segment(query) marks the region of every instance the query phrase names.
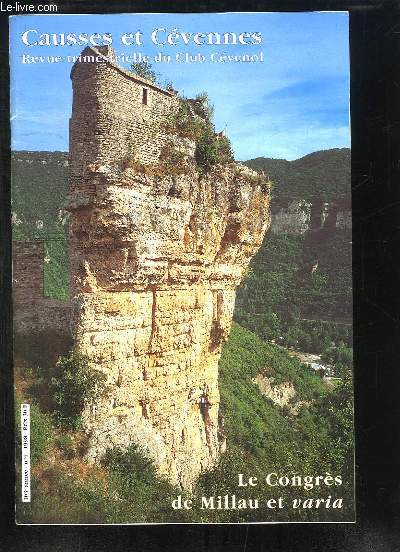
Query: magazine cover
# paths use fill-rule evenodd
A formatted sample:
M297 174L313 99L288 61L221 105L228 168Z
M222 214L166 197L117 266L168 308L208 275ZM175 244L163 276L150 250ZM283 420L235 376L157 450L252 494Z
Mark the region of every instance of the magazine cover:
M354 522L354 451L352 363L352 311L348 12L280 13L49 15L12 17L10 38L11 84L14 344L16 422L16 521L21 524L264 523Z

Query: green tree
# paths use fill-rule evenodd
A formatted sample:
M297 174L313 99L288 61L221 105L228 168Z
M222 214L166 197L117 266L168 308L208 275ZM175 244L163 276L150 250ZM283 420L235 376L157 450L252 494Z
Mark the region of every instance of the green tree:
M149 62L144 61L140 62L136 62L131 64L130 70L138 76L145 79L157 84L158 78L157 73L153 70L152 66Z
M326 453L331 464L341 469L342 474L347 481L351 481L353 474L353 456L354 448L353 439L354 435L353 418L353 386L351 370L347 368L342 367L341 379L332 393L318 399L315 404L313 409L316 415L325 421L329 434L329 446L326 447Z
M214 113L214 106L210 102L207 92L203 91L195 96L194 108L200 116L209 121L211 121L212 117Z
M69 354L59 359L54 370L50 381L49 390L53 400L55 413L61 425L72 428L78 428L81 420L81 415L85 406L94 404L104 390L106 377L103 373L92 368L87 357L74 348Z
M207 171L213 166L219 163L227 163L233 160L233 155L229 139L224 136L219 136L215 134L213 126L210 124L206 124L202 133L196 143L195 158L198 165Z

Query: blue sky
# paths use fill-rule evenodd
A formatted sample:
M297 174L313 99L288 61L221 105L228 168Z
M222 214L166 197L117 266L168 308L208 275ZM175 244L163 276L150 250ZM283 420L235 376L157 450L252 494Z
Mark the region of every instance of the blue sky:
M139 52L153 56L159 52L173 56L178 52L194 54L203 53L207 61L201 64L175 63L152 63L162 82L171 80L176 89L189 98L205 90L215 108L214 122L217 130L225 129L232 142L236 159L241 160L262 156L292 160L316 150L349 146L349 81L348 14L332 13L152 14L29 16L11 17L11 55L12 147L16 150L68 150L68 120L70 116L72 96L70 75L71 64L66 62L21 64L22 56L79 55L83 46L25 46L21 40L21 34L28 29L35 29L40 33L112 33L113 47L119 54ZM157 46L150 41L150 31L159 27L189 32L260 32L263 36L263 44L248 46L175 45ZM213 63L208 59L212 52L219 54L264 54L264 63ZM120 42L121 34L142 30L143 46L123 46Z

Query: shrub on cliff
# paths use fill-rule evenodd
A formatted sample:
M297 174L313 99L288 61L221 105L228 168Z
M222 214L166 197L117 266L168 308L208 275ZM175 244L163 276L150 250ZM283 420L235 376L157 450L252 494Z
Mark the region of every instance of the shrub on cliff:
M117 448L107 451L102 460L102 466L107 470L109 486L119 498L121 508L109 518L111 522L131 522L132 520L144 522L152 520L169 521L171 514L171 502L177 490L172 487L169 483L158 475L152 461L145 457L138 447L132 444L125 451Z
M193 109L204 121L200 132L196 140L195 158L199 167L207 171L213 166L217 164L225 164L233 161L234 159L230 141L223 133L216 133L212 120L212 116L215 108L210 104L208 96L205 91L197 95L193 103Z
M201 117L206 120L211 121L214 111L214 106L210 103L209 98L207 92L204 91L198 94L197 94L194 100L193 104L193 108L196 113Z
M137 62L131 64L130 70L138 76L154 83L157 84L157 74L152 68L151 64L147 62L143 61L141 62Z
M176 134L181 138L185 138L196 141L202 133L205 122L200 119L195 117L187 100L181 99L177 111L169 116L163 125L165 130L170 133Z
M50 381L49 390L53 401L55 413L59 423L64 426L75 429L79 427L83 410L87 406L93 405L104 390L106 375L94 369L90 365L87 357L74 349L67 355L59 359L54 370Z
M168 117L163 126L168 133L176 134L181 138L186 138L195 142L196 146L195 151L195 159L198 167L206 172L214 165L228 163L234 160L230 142L228 138L221 133L216 133L212 122L213 108L206 93L202 92L193 100L181 99L179 107L177 111Z
M225 136L216 134L212 125L210 124L205 126L203 131L196 143L195 156L196 162L199 167L207 171L213 166L220 163L223 164L233 161L233 155L229 139Z

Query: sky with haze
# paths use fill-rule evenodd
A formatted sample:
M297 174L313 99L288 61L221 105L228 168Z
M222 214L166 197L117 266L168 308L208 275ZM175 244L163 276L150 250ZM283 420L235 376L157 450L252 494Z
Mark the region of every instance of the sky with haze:
M85 46L25 46L21 40L22 32L34 28L40 33L111 33L114 40L113 46L118 54L138 52L152 56L159 52L172 57L171 63L151 63L161 82L171 81L176 89L189 98L205 90L215 108L214 121L217 131L224 129L231 140L236 159L243 160L262 156L292 160L317 150L349 146L349 71L348 14L344 12L308 13L153 14L17 16L11 18L11 99L12 149L18 150L68 151L68 122L71 111L72 93L70 77L71 64L67 62L22 64L22 56L79 55ZM188 44L157 46L150 41L151 31L159 27L187 32L261 32L264 41L258 45L204 45ZM264 63L235 62L217 63L209 61L209 54L264 54ZM120 35L141 30L144 38L142 46L123 46L120 42ZM206 55L205 63L176 63L173 58L177 52Z

